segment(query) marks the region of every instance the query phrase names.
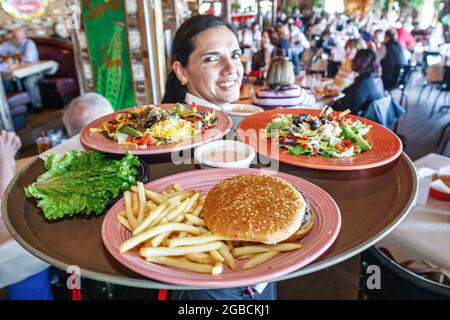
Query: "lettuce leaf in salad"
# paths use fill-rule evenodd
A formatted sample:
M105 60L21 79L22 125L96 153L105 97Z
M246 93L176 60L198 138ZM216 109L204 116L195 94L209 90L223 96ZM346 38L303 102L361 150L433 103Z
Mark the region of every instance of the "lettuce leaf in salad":
M331 157L337 158L352 157L354 153L354 149L353 146L342 152L340 152L336 150L330 150L324 151Z
M357 120L351 125L351 129L354 130L352 131L362 136L365 136L370 130L371 127L372 126L363 124L361 121Z
M290 118L284 115L280 115L279 117L273 119L271 123L266 128L268 132L273 129L288 129L291 122Z
M342 140L336 137L332 136L330 136L328 142L328 144L327 145L331 147L337 144L343 143L342 142Z
M313 152L314 151L303 148L301 145L295 145L297 146L288 147L288 151L290 154L297 155L313 155Z
M36 181L24 189L27 197L36 197L38 207L42 209L46 219L53 220L67 216L69 217L79 214L87 215L92 214L99 215L104 212L108 199L114 198L122 192L130 189L135 183L139 165L137 157L129 153L120 160L106 160L103 154L96 152L70 150L61 157L54 154L49 155L44 166L47 171L38 177Z

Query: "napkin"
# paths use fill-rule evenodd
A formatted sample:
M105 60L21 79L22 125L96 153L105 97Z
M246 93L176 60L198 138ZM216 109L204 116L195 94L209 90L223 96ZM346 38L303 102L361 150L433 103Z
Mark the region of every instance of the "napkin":
M418 168L417 172L419 177L419 188L417 200L417 204L426 205L430 188L446 193L450 193L450 189L441 179L437 179L432 182L432 177L435 175L443 176L444 175L450 175L450 166L444 166L438 170L430 169L432 168L424 167Z
M430 185L430 187L434 189L445 193L449 193L450 195L450 187L447 186L442 179L437 179L433 181L432 181ZM437 175L440 176L450 176L450 166L446 166L446 167L441 168L437 171Z

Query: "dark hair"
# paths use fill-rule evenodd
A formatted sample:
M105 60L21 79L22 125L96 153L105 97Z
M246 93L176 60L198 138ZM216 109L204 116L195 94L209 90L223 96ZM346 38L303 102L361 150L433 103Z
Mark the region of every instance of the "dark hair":
M267 33L270 39L272 45L273 45L277 46L278 44L279 39L278 35L274 29L272 28L267 28L262 31L261 36L265 33ZM262 41L261 44L262 46Z
M380 71L380 67L378 61L376 53L370 49L362 49L358 50L352 62L352 70L356 72L361 76L378 76Z
M397 40L397 32L393 29L388 29L387 31L386 29L385 36L388 37L390 39Z
M183 67L187 67L190 56L196 47L195 41L198 34L209 29L224 26L230 29L236 37L238 39L237 33L232 26L221 19L212 15L198 15L190 18L184 22L176 32L173 40L171 58L171 64L175 61L179 61ZM162 103L167 103L184 102L187 90L187 86L181 84L174 71L172 70L168 76L165 88L165 92Z

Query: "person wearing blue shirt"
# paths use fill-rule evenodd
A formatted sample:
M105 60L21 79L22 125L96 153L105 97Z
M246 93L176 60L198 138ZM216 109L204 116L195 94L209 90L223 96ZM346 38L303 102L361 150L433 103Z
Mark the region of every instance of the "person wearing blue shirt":
M39 61L39 55L36 44L31 39L27 38L27 30L22 27L12 31L12 42L5 42L0 45L0 56L4 57L7 56L15 56L16 52L20 53L21 61L24 63L33 63ZM38 85L38 81L43 77L42 72L37 74L34 74L23 79L22 82L27 92L29 93L32 106L36 109L42 108L42 101ZM6 71L11 65L10 59L0 63L0 71Z

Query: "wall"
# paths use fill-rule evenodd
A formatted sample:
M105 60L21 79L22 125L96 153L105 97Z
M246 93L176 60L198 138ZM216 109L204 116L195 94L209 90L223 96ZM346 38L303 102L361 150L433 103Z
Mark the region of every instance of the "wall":
M30 36L50 36L53 32L53 25L58 22L64 22L68 18L69 12L68 6L66 0L48 0L48 5L46 10L44 14L39 18L34 19L30 20L22 20L16 19L10 16L0 7L0 28L12 29L17 25L25 25L28 27Z

